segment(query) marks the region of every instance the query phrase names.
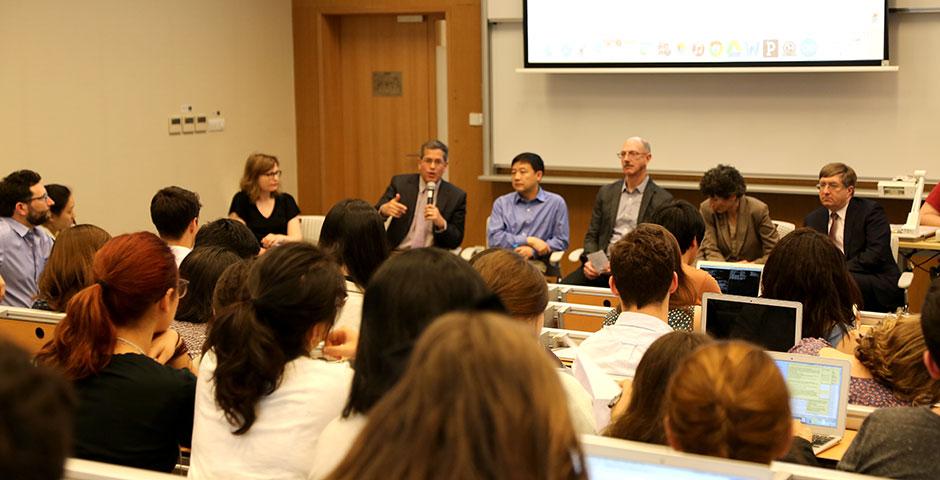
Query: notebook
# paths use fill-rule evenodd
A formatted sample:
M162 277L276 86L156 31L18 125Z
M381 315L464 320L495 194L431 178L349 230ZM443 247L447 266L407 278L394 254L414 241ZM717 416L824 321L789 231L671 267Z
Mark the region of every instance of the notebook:
M711 261L699 261L696 268L708 272L717 282L723 294L757 297L760 293L763 265L747 263L738 263Z
M701 323L703 329L713 337L720 339L741 339L757 344L770 351L786 352L800 341L802 330L802 303L796 302L710 293L705 293L703 299Z
M813 433L813 450L817 454L839 443L844 435L847 413L851 366L849 360L828 358L796 354L768 352L775 361L786 381L790 392L790 404L793 417L811 429Z

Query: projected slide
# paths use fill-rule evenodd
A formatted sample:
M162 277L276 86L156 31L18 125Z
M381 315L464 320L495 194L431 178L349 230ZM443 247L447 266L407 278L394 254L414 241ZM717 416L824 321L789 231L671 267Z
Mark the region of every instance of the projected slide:
M885 57L885 23L886 5L884 0L663 0L527 0L525 13L526 29L526 62L528 66L550 65L719 64L759 64L764 63L837 64L846 62L879 64Z

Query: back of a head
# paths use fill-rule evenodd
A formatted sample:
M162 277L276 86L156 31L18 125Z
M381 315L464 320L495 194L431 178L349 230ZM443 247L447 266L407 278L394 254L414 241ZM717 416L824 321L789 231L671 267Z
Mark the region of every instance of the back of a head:
M355 283L362 287L368 283L375 271L389 256L390 250L383 220L375 207L362 200L356 199L347 199L339 202L331 208L325 218L320 234L318 245L333 252L352 278Z
M493 296L475 270L465 261L447 251L432 248L409 250L389 258L376 272L367 287L363 300L362 321L357 353L354 363L355 372L349 400L343 412L345 417L353 413L365 413L398 381L416 340L434 318L451 311L473 309Z
M699 347L713 341L707 335L682 331L675 331L662 336L652 343L646 351L637 367L635 376L632 383L629 406L623 415L613 421L603 434L607 436L648 443L667 444L663 426L663 419L665 415L665 395L668 380L676 370L681 361Z
M681 268L681 255L675 238L664 228L658 225L644 223L620 239L610 250L610 267L612 276L624 307L633 306L640 308L663 301L669 293L673 278Z
M58 184L49 184L45 186L47 193L54 203L50 208L50 212L54 215L60 215L65 207L67 206L68 200L71 196L71 190L66 186Z
M670 380L666 395L666 432L671 445L679 451L767 464L784 453L791 443L791 415L787 385L774 361L757 346L738 341L712 343L698 349L683 360Z
M701 244L705 231L705 223L698 208L684 200L673 200L662 205L654 211L648 221L663 227L673 235L678 243L683 254L693 245L693 240Z
M205 323L212 317L212 296L219 278L230 265L240 262L241 258L233 251L219 247L199 247L192 250L186 257L180 265L180 277L189 281L187 295L181 299L177 311L176 320L193 323Z
M246 259L256 257L260 250L260 245L256 237L246 225L236 220L225 218L220 218L209 223L202 225L196 234L194 247L205 247L212 246L226 248L234 252L242 258Z
M490 290L497 295L511 316L517 319L527 321L537 320L543 315L548 303L548 290L545 278L538 270L523 257L509 250L492 248L485 250L472 258L469 264L479 273Z
M159 190L152 198L150 206L151 219L161 237L169 239L178 239L183 236L191 222L199 216L201 205L197 194L177 186L171 186Z
M420 337L402 380L370 411L369 421L346 457L329 478L342 479L410 478L416 479L461 478L567 479L585 478L583 457L564 401L564 393L552 365L525 328L500 315L462 312L449 314L435 321Z
M923 353L926 348L920 320L913 318L905 318L889 317L884 320L881 325L859 339L854 355L870 372L877 381L889 387L898 399L917 405L931 405L940 400L940 380L932 379L923 361Z
M934 363L940 365L940 279L934 279L926 295L924 303L921 310L921 324L925 343Z
M255 259L248 259L246 260L241 260L227 267L219 277L212 295L212 307L217 315L223 309L231 306L236 303L251 300L246 287L248 274Z
M12 217L17 203L24 202L28 202L32 195L30 188L41 181L41 176L36 172L29 170L21 170L10 173L0 183L0 217Z
M93 262L95 254L111 237L106 231L96 226L87 224L76 226L62 231L57 237L38 282L39 292L36 299L45 301L53 311L63 312L69 300L79 291L93 283Z
M275 391L287 363L301 356L308 355L312 347L319 339L310 336L318 325L324 335L332 325L338 308L345 297L345 290L338 266L328 255L314 245L297 241L273 248L253 263L249 271L246 285L248 300L219 312L209 329L204 350L214 352L217 363L213 377L216 401L237 434L247 433L257 417L256 405L261 398Z
M72 445L72 414L76 402L70 385L58 375L46 368L33 366L27 353L4 339L0 339L0 479L57 480L62 477L64 464Z
M803 306L803 317L802 336L806 338L829 338L833 328L839 324L846 331L851 328L854 320L853 305L860 303L861 295L852 275L848 272L843 254L838 249L826 236L810 228L800 228L783 237L771 252L764 267L762 275L762 296L771 299L802 302Z
M37 356L38 361L52 365L62 370L68 378L79 379L97 373L109 363L116 339L114 329L118 326L135 326L150 307L166 295L169 290L177 288L178 274L174 256L164 241L148 231L116 236L107 242L95 255L92 268L94 283L75 294L67 305L65 317L59 322L52 340L46 344Z

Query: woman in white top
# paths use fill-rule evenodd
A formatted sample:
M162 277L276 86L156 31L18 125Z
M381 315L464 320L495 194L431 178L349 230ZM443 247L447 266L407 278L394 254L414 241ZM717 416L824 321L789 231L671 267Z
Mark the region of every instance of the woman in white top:
M249 479L256 478L305 479L312 466L313 450L320 433L329 421L339 415L349 390L351 373L347 365L311 358L311 349L326 338L345 295L339 267L321 249L306 243L291 243L270 250L251 266L245 288L247 299L218 311L208 333L197 386L192 453L189 477L194 478Z
M366 422L367 413L399 380L418 337L435 318L450 311L492 307L500 305L475 270L465 261L447 251L432 248L411 249L391 258L376 271L364 296L361 331L354 363L355 372L349 397L341 417L331 422L321 435L314 453L311 479L323 478L340 462Z
M335 327L344 327L358 330L360 326L363 294L366 286L373 274L388 257L390 250L383 220L375 208L367 202L357 199L347 199L339 202L333 206L325 217L319 237L318 246L332 253L342 269L346 280L347 299L338 316Z

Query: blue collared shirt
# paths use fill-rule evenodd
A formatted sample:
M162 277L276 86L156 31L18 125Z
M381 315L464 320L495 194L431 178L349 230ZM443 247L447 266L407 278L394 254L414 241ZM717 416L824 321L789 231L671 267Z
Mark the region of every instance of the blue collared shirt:
M33 302L33 298L38 291L38 280L52 249L53 239L39 228L28 228L10 217L0 217L0 275L6 283L6 292L0 303L3 305L29 308Z
M567 205L560 195L548 192L540 188L536 198L527 202L517 191L498 197L494 203L487 227L487 239L489 247L510 248L526 244L527 237L531 236L539 238L547 243L552 252L564 250L569 246L569 226Z

